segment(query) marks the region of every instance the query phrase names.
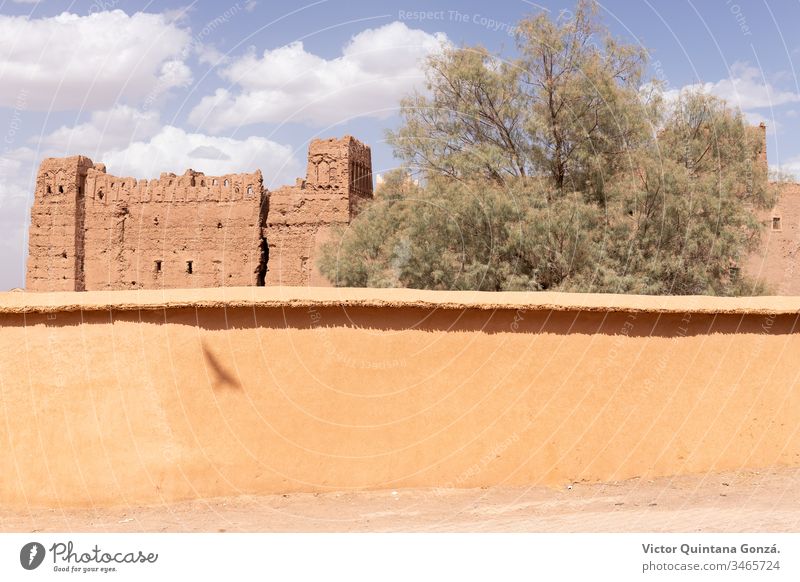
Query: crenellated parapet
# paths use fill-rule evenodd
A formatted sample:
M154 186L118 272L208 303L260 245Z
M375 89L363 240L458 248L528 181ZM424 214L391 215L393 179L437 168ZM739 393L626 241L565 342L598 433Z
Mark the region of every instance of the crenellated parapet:
M372 196L370 148L350 136L340 139L315 140L310 143L307 176L294 185L269 192L264 188L262 171L212 176L190 169L180 175L164 172L156 180L117 176L107 173L105 165L81 156L45 159L40 166L31 221L26 289L35 291L125 289L267 285L290 285L327 284L316 271L314 254L333 226L348 223L355 214L360 201Z

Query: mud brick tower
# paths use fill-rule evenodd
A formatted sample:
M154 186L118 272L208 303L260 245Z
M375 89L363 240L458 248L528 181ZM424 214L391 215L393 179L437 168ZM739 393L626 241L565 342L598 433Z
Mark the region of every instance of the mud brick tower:
M317 252L335 225L347 225L356 214L361 201L372 197L371 149L349 135L339 139L314 140L310 143L306 178L270 193L263 187L262 172L208 176L190 169L180 176L163 172L158 179L146 180L109 175L103 165L82 156L44 159L39 169L31 218L26 289L32 291L67 291L267 285L328 285L316 267Z

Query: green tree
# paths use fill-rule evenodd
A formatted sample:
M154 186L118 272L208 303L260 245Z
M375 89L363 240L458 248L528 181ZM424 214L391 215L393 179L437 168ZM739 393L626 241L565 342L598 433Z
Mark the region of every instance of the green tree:
M397 132L389 132L389 142L394 146L396 154L412 168L424 176L448 177L459 180L483 177L501 184L510 178L532 175L534 171L530 157L533 145L526 131L526 101L520 85L521 72L514 64L500 60L482 47L466 48L445 48L442 52L429 58L427 64L427 93L415 93L401 100L401 114L405 122Z
M598 20L595 2L580 0L574 12L552 19L543 14L524 19L519 25L517 56L506 60L479 47L448 48L428 60L428 90L403 99L401 127L387 136L405 167L388 175L371 204L324 249L320 269L338 285L490 290L559 290L661 294L736 294L759 291L735 267L758 242L761 230L754 211L772 203L764 166L756 161L761 139L740 114L718 99L698 93L685 93L666 101L659 85L645 80L646 52L613 38Z
M597 19L597 4L581 0L573 14L553 20L543 13L523 20L519 25L518 47L522 56L516 62L525 99L526 117L526 132L533 144L531 151L536 167L550 176L557 192L568 190L603 189L601 176L616 171L618 165L625 163L624 153L647 137L648 123L639 94L646 67L645 53L641 48L616 41Z
M761 145L758 129L749 127L739 112L731 110L721 100L700 93L684 92L663 110L656 139L631 153L635 162L632 171L618 175L609 189L613 207L610 213L625 227L617 230L626 236L617 236L616 258L617 272L636 274L619 289L626 292L673 294L725 294L746 292L751 283L735 273L737 265L759 242L761 227L754 210L772 205L772 193L767 183L766 167L757 162L757 152Z
M595 3L581 0L574 13L554 21L544 14L524 19L518 26L519 57L510 61L491 54L483 47L448 48L428 59L426 92L413 94L401 101L403 124L397 132L389 132L389 141L409 168L425 175L447 176L457 179L473 179L479 175L502 184L517 177L549 175L555 187L552 194L583 189L588 181L624 162L623 151L647 138L648 120L638 94L646 63L643 50L618 42L597 21ZM595 187L602 187L603 180L594 180Z

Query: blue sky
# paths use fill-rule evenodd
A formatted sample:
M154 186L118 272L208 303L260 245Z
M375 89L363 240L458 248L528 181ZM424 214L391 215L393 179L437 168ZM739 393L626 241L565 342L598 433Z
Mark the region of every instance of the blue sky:
M262 168L268 188L291 182L304 172L305 150L310 138L353 134L372 146L374 171L378 174L398 165L384 139L385 129L396 127L399 98L423 84L420 60L443 44L479 44L506 55L514 54L513 24L526 15L544 10L554 13L575 7L571 2L500 0L494 2L386 1L359 2L338 0L300 2L259 0L175 2L0 0L0 131L3 135L0 170L0 290L24 285L28 217L36 169L42 157L81 154L106 163L111 174L149 178L165 170L181 173L189 167L211 174ZM739 106L753 123L764 120L769 126L769 159L771 166L800 174L800 86L794 64L800 55L800 39L791 32L800 20L799 2L649 0L601 2L602 18L615 34L649 49L651 75L664 81L672 91L694 84Z

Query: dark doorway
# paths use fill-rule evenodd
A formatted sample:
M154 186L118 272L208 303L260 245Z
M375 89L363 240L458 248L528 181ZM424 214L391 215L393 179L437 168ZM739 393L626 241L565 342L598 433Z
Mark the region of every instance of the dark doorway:
M267 268L269 257L269 246L266 238L262 235L260 239L260 243L259 247L260 251L259 262L257 272L257 277L256 286L265 286L266 275L268 270Z

